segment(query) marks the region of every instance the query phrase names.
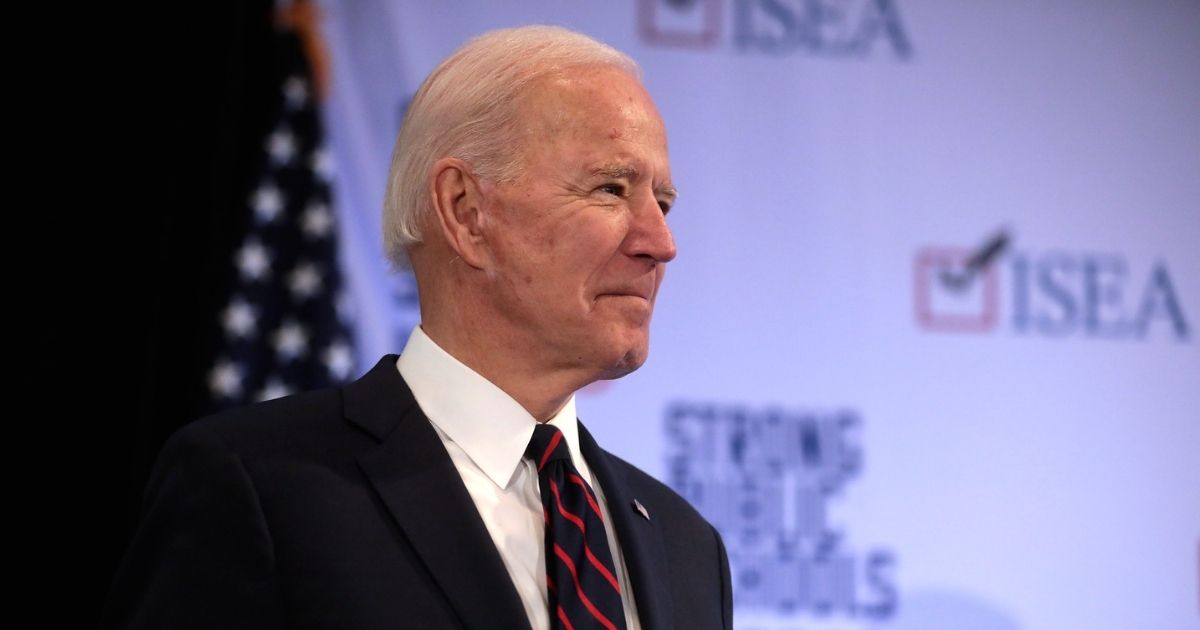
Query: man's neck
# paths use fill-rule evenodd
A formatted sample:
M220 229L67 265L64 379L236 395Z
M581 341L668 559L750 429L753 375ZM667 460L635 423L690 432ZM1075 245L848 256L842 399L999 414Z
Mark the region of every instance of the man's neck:
M545 422L554 416L582 385L578 376L534 366L527 358L529 354L509 345L511 340L483 337L472 333L473 327L441 327L435 322L423 322L420 327L428 337L448 354L491 382L515 400L539 422Z

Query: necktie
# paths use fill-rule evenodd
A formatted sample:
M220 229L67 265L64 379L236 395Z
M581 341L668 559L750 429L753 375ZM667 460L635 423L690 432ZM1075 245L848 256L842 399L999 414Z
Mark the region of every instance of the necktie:
M536 464L545 520L545 550L551 627L557 630L583 630L587 628L626 629L620 589L606 534L604 522L595 495L573 465L566 442L558 428L547 424L537 424L525 455Z

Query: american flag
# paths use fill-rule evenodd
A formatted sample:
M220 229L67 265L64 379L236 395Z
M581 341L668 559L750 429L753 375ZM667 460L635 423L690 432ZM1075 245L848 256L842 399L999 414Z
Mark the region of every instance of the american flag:
M220 344L207 383L213 409L222 409L321 387L349 379L355 364L349 329L341 315L342 294L337 252L336 218L331 205L332 163L323 141L315 88L299 38L287 30L278 35L284 66L273 127L261 145L260 168L254 189L247 199L247 222L244 236L232 259L236 274L229 300L219 314Z

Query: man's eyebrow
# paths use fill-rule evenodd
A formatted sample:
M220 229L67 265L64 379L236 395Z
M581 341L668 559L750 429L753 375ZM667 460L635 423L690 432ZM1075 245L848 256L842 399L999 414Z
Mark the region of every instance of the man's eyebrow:
M593 167L588 173L592 176L601 176L614 178L637 179L640 172L635 166L624 164L610 164Z
M590 177L603 177L617 179L625 179L634 180L638 179L640 172L636 166L625 164L610 164L593 167L589 171ZM669 197L673 200L678 197L678 190L672 185L668 183L655 188L655 193Z

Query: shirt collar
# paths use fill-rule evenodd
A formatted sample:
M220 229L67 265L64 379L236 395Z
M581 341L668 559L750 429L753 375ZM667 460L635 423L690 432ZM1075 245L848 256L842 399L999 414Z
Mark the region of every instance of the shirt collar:
M432 423L463 450L471 460L500 488L506 488L523 456L537 422L532 415L504 391L442 349L418 325L413 331L397 363L397 368L411 390L419 406ZM567 443L576 467L586 479L591 479L590 473L579 450L578 428L574 394L548 422L560 429Z

